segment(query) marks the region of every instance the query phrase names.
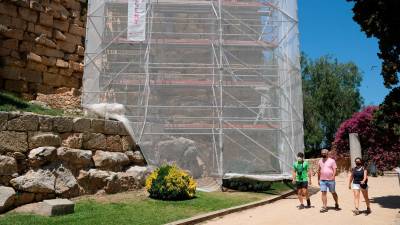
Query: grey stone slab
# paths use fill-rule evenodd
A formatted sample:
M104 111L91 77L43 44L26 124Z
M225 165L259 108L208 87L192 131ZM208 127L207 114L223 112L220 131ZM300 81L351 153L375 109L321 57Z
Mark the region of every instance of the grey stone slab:
M53 216L63 215L70 214L74 213L74 209L75 203L67 199L53 199L51 200L44 200L42 206L41 204L42 211L44 215Z

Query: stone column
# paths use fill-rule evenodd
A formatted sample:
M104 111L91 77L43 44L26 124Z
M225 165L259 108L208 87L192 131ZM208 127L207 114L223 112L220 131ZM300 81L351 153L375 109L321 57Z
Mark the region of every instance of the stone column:
M359 139L358 133L351 133L349 134L350 152L351 168L355 167L355 163L354 162L355 158L359 157L362 158L362 154L361 147Z

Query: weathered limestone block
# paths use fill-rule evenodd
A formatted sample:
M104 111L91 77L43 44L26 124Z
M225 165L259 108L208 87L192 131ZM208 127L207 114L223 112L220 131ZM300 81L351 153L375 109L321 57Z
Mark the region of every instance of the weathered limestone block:
M109 179L107 178L116 176L116 173L108 171L106 171L95 169L91 169L88 171L81 170L78 179L78 184L82 187L85 192L85 193L92 194L96 193L99 190L104 188L107 184Z
M15 28L21 29L22 30L26 30L27 28L27 22L17 17L11 17L11 22L10 27Z
M1 34L6 37L8 38L20 40L23 40L23 35L24 31L20 29L10 28L12 29L0 29L0 34Z
M55 186L55 193L62 196L63 197L69 197L67 198L78 196L79 194L79 187L77 181L72 172L68 169L64 167L60 166L54 171L55 177L56 175Z
M42 131L46 132L51 131L52 131L53 127L53 117L47 116L39 116L39 130Z
M0 186L0 213L2 213L6 211L12 207L15 201L15 195L16 193L13 188L10 187Z
M105 120L99 119L92 119L91 126L92 132L95 133L104 133L105 127Z
M144 187L146 178L153 172L155 168L147 166L148 167L140 166L132 166L134 167L130 167L126 172L128 174L133 177L135 177L138 182L142 187L143 185Z
M70 168L76 168L77 170L90 168L89 167L93 165L92 158L92 152L87 150L83 150L75 149L65 147L61 147L57 149L57 154L58 158L62 161L64 165L66 165Z
M16 190L23 191L25 191L33 193L54 193L55 189L55 177L51 171L47 170L40 169L36 171L32 170L29 170L25 175L12 179L10 182Z
M124 153L128 156L128 157L132 164L140 166L144 166L146 163L144 158L141 152L139 151L128 151Z
M60 78L61 76L55 73L44 72L43 75L43 82L44 84L56 87L58 87L62 85L62 80Z
M43 56L54 57L58 58L62 58L64 57L64 53L62 51L55 49L46 47L42 45L36 44L33 51L37 54Z
M6 130L7 128L8 114L9 113L5 112L0 111L0 131Z
M74 53L76 46L74 43L72 43L65 41L61 41L61 40L57 42L57 44L58 48L68 53Z
M29 163L30 166L34 168L38 168L38 167L54 161L57 159L57 152L55 147L40 147L38 148L32 149L29 153L28 157Z
M23 69L19 67L5 66L2 68L0 68L0 77L4 79L17 80L19 80L21 77L21 73Z
M107 134L113 135L120 134L121 130L120 127L120 123L117 121L106 120L105 123L105 128L104 133Z
M21 73L21 79L28 82L33 83L42 83L43 79L42 78L42 72L28 69L23 69Z
M86 133L84 134L83 147L84 149L93 150L99 149L100 150L105 150L106 148L106 137L104 134L100 133Z
M90 132L91 130L91 120L87 118L76 118L72 121L74 122L73 131L76 132Z
M60 136L54 133L46 132L47 133L41 132L35 132L29 134L29 148L31 149L44 146L50 146L59 147L61 144L61 140Z
M0 134L0 152L26 152L28 149L27 134L24 132L5 131L1 131Z
M46 27L47 26L37 25L39 24L35 25L35 32L33 32L39 35L45 34L47 36L45 37L51 38L52 36L52 28Z
M130 162L128 157L124 153L118 152L109 152L98 150L93 157L94 165L95 163L96 168L113 171L120 171L122 170L124 166L128 165Z
M17 7L11 4L9 4L4 2L0 2L0 14L3 14L8 15L12 17L17 17Z
M68 33L63 34L66 36L66 41L69 42L73 43L77 45L82 45L82 37Z
M35 131L39 128L38 127L39 120L37 115L31 115L27 114L29 115L22 115L12 119L8 121L7 125L7 129L11 131Z
M47 70L47 66L40 63L32 62L34 61L28 61L27 66L26 68L32 70L43 72Z
M11 175L18 173L17 162L15 158L3 155L0 155L0 176Z
M42 33L40 36L35 39L35 42L51 48L57 48L56 42L55 44L52 40L51 41L48 37L47 39L47 35Z
M85 36L85 32L86 32L85 28L81 27L76 24L70 24L69 31L69 33L83 37Z
M53 199L51 200L44 200L40 207L39 213L38 214L45 216L57 216L70 214L74 213L74 208L75 204L71 201L67 199Z
M53 120L53 127L55 131L60 132L60 133L71 132L73 128L73 120L72 118L64 117L55 117Z
M4 88L5 90L14 92L23 93L28 91L28 83L24 81L20 80L6 80L4 83Z
M69 66L68 62L65 61L61 59L57 59L56 64L57 67L66 68L70 67Z
M7 39L3 41L2 46L3 47L9 49L17 50L19 45L18 46L19 42L17 39Z
M41 25L52 27L53 25L53 16L46 13L40 13L39 21Z
M22 19L27 21L30 22L36 23L37 21L38 16L37 12L34 11L30 9L22 7L19 7L18 9L19 15Z
M121 152L123 151L121 137L118 135L110 135L112 136L107 136L106 142L107 148L106 148L108 151Z
M81 133L63 133L65 134L61 134L62 142L62 146L75 149L81 149L83 144L83 134Z
M64 21L55 19L54 21L53 19L53 27L59 30L64 32L68 32L69 26L69 25L68 21Z
M26 65L27 64L23 61L16 58L7 56L8 57L3 57L3 65L10 66L21 67L25 67Z
M65 41L66 39L65 35L60 31L56 29L54 29L54 35L53 33L54 38L58 40Z

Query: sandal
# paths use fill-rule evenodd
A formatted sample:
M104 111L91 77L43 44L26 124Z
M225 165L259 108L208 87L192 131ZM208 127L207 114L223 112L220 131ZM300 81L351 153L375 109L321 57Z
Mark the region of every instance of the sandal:
M371 213L371 208L370 210L369 206L365 212L367 215Z
M360 211L356 208L357 209L353 210L353 214L355 215L359 215L360 213Z
M305 208L306 207L302 204L301 203L298 207L299 210L301 210Z

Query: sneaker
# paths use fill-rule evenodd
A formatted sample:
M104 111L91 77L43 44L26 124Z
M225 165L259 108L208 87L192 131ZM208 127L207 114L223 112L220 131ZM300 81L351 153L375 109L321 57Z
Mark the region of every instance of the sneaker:
M359 215L360 213L358 209L356 208L357 209L353 210L353 214L355 215Z
M302 204L301 203L298 207L299 210L301 210L305 208L306 207Z
M311 203L310 199L307 199L307 207L310 208L311 207Z
M320 213L324 213L329 211L328 210L326 207L322 207L324 208L321 208Z
M340 210L340 208L338 203L335 203L335 205L334 209L336 210Z
M371 208L370 210L369 206L365 212L367 215L371 213Z

